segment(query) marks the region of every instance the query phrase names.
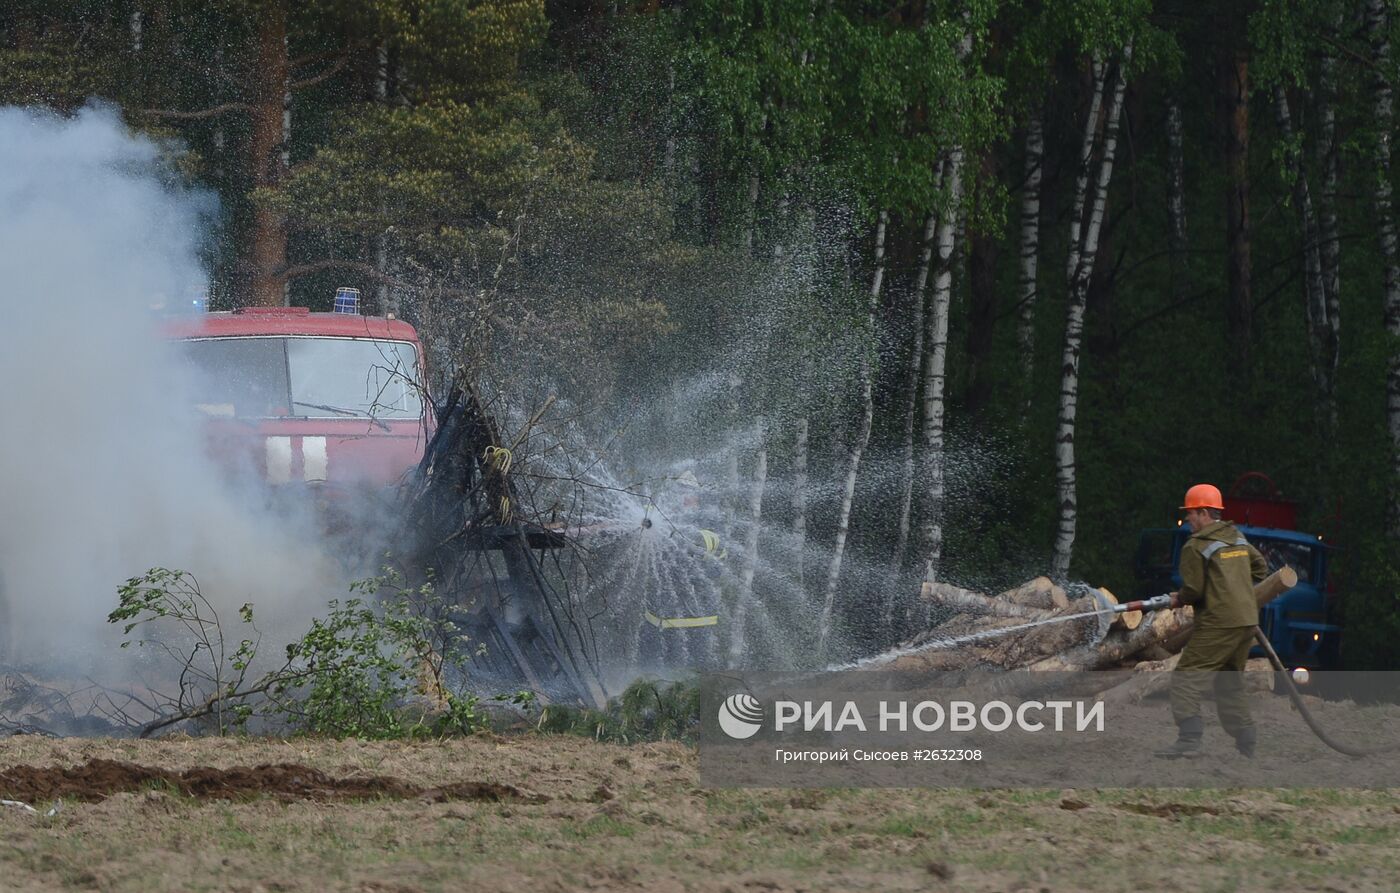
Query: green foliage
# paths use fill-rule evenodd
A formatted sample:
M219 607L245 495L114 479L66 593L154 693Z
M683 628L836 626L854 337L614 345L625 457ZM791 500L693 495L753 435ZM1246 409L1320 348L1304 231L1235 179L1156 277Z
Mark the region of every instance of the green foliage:
M520 56L538 44L547 30L544 0L399 0L385 4L394 46L401 51L404 61L428 88L423 92L448 93L465 83L477 92L511 82Z
M245 726L253 711L242 695L262 635L254 624L252 604L243 604L238 611L240 629L246 634L230 652L226 647L225 634L216 608L201 591L197 579L186 572L153 567L141 576L128 579L118 590L118 607L109 614L108 623L121 624L124 637L142 628L145 635L137 639L125 638L119 647L128 648L133 642L142 648L150 647L171 659L180 669L177 692L164 698L172 712L212 716L219 734Z
M357 109L342 121L333 139L297 170L284 187L264 197L300 224L359 236L392 229L419 261L434 253L482 258L492 267L508 235L511 222L541 195L555 192L565 183L588 174L589 153L564 131L558 117L544 113L529 94L514 92L478 102L448 100L412 107L372 105ZM390 155L397 161L391 168L382 163Z
M147 634L136 643L169 657L180 687L175 695L155 695L161 714L148 731L184 720L214 717L217 734L244 727L255 716L307 733L337 737L400 738L473 733L488 725L478 697L465 688L471 644L450 619L429 582L410 589L394 569L352 585L353 598L331 601L324 616L313 620L309 629L286 647L286 663L253 679L261 635L253 624L253 605L245 604L238 611L240 628L250 632L229 652L225 645L226 632L214 605L203 595L195 578L186 572L155 568L121 586L118 606L108 617L128 635L142 627ZM528 692L508 697L511 703L529 704Z
M604 710L581 709L565 705L551 705L543 709L535 727L541 732L579 735L624 744L661 740L692 741L699 724L699 687L691 681L663 681L639 679L627 687L620 696L612 699Z
M434 596L431 582L407 590L399 573L387 568L384 575L355 583L351 590L364 597L330 601L325 617L314 619L308 632L287 647L288 662L298 677L295 704L284 709L306 732L337 737L392 738L476 731L486 725L475 695L452 689L447 676L461 673L471 645L450 620L438 614L443 606ZM410 702L427 700L429 709L412 710Z
M1354 576L1354 584L1346 594L1344 605L1347 632L1344 638L1344 659L1348 668L1362 670L1393 670L1400 665L1400 559L1382 534L1376 532L1366 538L1352 567L1362 572Z
M1264 90L1281 83L1287 86L1307 84L1312 78L1312 59L1316 56L1319 42L1336 40L1334 32L1345 17L1348 6L1335 0L1262 0L1248 19L1249 41L1255 51L1250 76Z
M1063 260L1091 58L1113 60L1132 42L1128 102L1086 324L1078 434L1080 524L1073 574L1126 591L1137 528L1167 523L1182 485L1263 468L1304 503L1309 525L1337 513L1339 591L1352 610L1348 660L1394 662L1396 573L1382 511L1392 448L1383 421L1385 371L1398 348L1379 324L1383 286L1373 207L1378 139L1371 90L1378 74L1400 81L1400 14L1391 13L1391 69L1376 71L1360 4L1343 0L1263 0L1206 7L1146 0L868 2L864 0L705 0L668 4L546 4L541 0L318 0L286 4L293 85L291 171L254 195L248 106L257 101L257 39L272 1L18 0L0 9L0 102L43 103L65 113L93 97L119 105L132 125L182 142L181 166L218 191L225 222L213 253L216 294L239 301L257 203L287 215L295 303L324 301L334 283L374 288L386 273L443 364L525 388L544 381L575 403L683 392L704 436L747 427L761 410L774 426L772 474L781 477L793 415L811 420L813 476L823 474L850 428L852 359L878 352L873 465L898 454L907 395L903 375L923 219L946 202L936 172L950 146L965 150L967 228L998 252L990 308L967 286L970 252L959 246L947 358L949 409L948 574L1011 583L1042 570L1056 512L1051 454L1063 332ZM1335 113L1340 154L1342 354L1335 433L1314 424L1301 281L1303 238L1280 162L1297 161L1320 211L1323 106ZM315 718L327 728L384 727L413 680L390 667L423 630L368 595L338 604L300 644L298 671L312 662L343 682L361 705ZM1237 382L1227 373L1218 68L1222 48L1246 51L1249 73L1255 374ZM1022 190L1024 121L1033 108L1045 112L1045 163L1033 381L1022 388L1014 234L1005 223ZM196 635L206 609L178 577L133 580L113 621ZM204 676L174 697L186 705L259 682L206 631L178 654L197 657ZM1183 111L1188 249L1169 256L1165 91ZM850 544L853 559L887 562L892 495L863 471ZM885 300L873 331L864 320L873 216L891 211ZM1294 103L1294 139L1285 142L1274 127L1270 93L1281 83ZM995 385L978 415L963 412L972 366ZM812 503L809 543L829 543L829 505ZM621 726L621 705L581 723L598 735ZM974 356L975 336L989 330L990 352ZM138 50L130 13L144 15ZM658 447L677 433L655 423Z

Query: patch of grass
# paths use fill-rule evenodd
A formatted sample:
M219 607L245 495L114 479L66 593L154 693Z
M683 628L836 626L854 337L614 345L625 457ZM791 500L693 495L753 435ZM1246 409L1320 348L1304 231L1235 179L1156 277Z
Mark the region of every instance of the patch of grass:
M1290 805L1300 807L1335 806L1352 806L1358 804L1358 798L1365 798L1373 792L1349 791L1334 789L1283 789L1273 792L1278 801Z
M618 837L629 838L634 836L636 828L631 824L610 816L599 815L581 822L574 822L567 825L563 828L562 833L565 837L587 840L598 837Z
M876 830L878 834L918 838L927 836L932 825L922 816L901 816L887 819L878 826Z
M142 784L138 790L139 793L154 792L162 794L173 800L186 804L196 804L198 799L188 794L177 785L166 779L155 779Z
M259 850L263 842L258 836L243 826L238 815L233 810L226 807L223 811L223 824L218 836L221 842L225 843L236 849L241 849L255 852Z
M1400 838L1400 828L1379 826L1350 826L1330 832L1325 839L1340 844L1379 844L1394 845Z
M579 735L601 741L626 744L649 741L672 741L692 742L699 726L699 686L693 681L664 681L640 679L631 684L602 710L577 708L566 705L550 705L542 710L536 724L538 732Z

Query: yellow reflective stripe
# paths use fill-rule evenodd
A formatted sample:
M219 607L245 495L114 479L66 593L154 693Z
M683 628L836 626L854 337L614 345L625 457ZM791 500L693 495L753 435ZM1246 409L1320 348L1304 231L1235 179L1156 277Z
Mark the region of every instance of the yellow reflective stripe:
M1249 552L1243 548L1231 551L1219 553L1221 558L1225 559L1249 556Z
M661 618L648 610L644 612L645 620L660 629L677 628L694 628L718 625L718 615L697 617Z

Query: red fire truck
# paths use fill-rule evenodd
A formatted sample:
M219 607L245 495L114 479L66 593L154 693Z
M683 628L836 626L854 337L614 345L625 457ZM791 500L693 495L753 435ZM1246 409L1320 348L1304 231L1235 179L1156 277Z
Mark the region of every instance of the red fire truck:
M321 490L381 489L397 483L422 457L432 417L423 386L423 352L415 329L403 321L348 312L314 313L305 308L246 308L240 310L187 315L170 320L165 333L175 341L189 377L185 393L205 422L210 450L221 463L253 472L274 487L312 485Z

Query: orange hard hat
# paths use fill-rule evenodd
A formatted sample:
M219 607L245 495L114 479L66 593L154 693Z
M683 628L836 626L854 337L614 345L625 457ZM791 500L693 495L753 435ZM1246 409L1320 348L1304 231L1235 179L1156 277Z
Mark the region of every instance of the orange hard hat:
M1186 493L1182 510L1199 509L1214 509L1223 511L1224 507L1221 492L1215 485L1203 483L1190 487Z

